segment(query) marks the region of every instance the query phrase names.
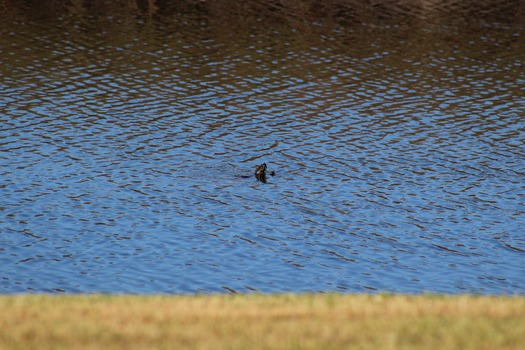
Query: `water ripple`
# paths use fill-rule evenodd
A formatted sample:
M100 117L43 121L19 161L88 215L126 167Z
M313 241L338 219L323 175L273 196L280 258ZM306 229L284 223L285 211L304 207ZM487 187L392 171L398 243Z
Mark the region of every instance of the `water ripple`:
M376 292L523 293L524 242L521 233L525 216L523 98L523 52L515 51L515 26L480 32L455 24L448 26L435 21L415 27L364 24L358 29L311 35L292 30L259 28L247 33L214 33L205 25L192 23L183 31L158 20L145 33L132 26L124 34L122 24L106 18L79 24L48 22L14 23L9 36L10 53L0 52L3 76L0 126L0 260L2 267L0 289L4 292L117 292L152 293L319 291ZM263 162L278 174L263 184L253 178L254 167ZM112 25L105 35L93 30L100 25ZM507 56L498 45L511 45ZM456 35L462 29L468 30L462 38Z

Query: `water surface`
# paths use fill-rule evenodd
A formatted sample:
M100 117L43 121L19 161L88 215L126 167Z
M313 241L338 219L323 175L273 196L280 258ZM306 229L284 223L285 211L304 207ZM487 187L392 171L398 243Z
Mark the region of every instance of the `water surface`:
M438 18L421 14L400 20L375 18L349 23L242 20L233 23L196 10L177 11L161 6L138 13L70 9L50 13L22 7L3 14L0 43L0 293L52 292L181 293L320 291L361 292L523 294L525 290L525 48L523 22L492 18ZM251 177L256 166L264 162L277 173L264 184Z

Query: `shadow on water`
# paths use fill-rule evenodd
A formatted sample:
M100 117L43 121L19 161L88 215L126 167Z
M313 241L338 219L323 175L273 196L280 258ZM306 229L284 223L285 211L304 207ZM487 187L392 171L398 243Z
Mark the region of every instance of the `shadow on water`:
M207 1L185 0L119 0L115 1L101 0L88 1L76 0L71 1L55 0L33 1L2 0L2 8L4 14L28 18L46 18L64 15L105 16L135 16L150 17L162 15L189 14L203 18L207 16L210 21L226 19L230 20L234 19L235 23L256 18L277 22L301 23L302 22L329 21L339 24L356 24L370 19L377 20L405 18L425 18L444 20L453 19L517 22L523 14L523 0L504 1L500 0L466 0L462 1L452 0L433 1L429 0L411 0L377 1L373 2L362 0L329 0L325 1L315 0L268 0L262 1L248 0L241 3L229 0Z
M516 294L525 292L525 243L523 236L525 210L524 43L524 1L296 1L0 1L0 68L2 93L0 115L0 292L111 292L154 293L322 291L360 292L367 291ZM259 182L254 175L257 167L265 162L276 175Z

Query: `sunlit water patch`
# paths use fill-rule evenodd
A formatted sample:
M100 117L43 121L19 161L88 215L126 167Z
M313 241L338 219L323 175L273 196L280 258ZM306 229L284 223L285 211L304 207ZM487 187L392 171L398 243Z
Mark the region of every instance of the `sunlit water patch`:
M0 103L0 292L47 292L178 293L316 291L362 292L366 291L516 294L525 291L525 147L523 50L523 28L484 24L485 32L470 31L462 38L457 34L466 28L435 24L366 25L312 35L299 31L259 27L247 33L214 32L204 23L191 19L185 31L166 20L127 23L99 17L88 20L13 22L2 38L2 99ZM264 184L254 179L254 168L264 162L277 173Z

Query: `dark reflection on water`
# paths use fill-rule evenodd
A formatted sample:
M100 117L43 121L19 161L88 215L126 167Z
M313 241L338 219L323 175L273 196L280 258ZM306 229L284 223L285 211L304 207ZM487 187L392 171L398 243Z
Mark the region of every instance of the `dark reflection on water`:
M137 2L137 8L67 6L38 9L6 3L1 26L0 175L0 292L113 292L154 293L320 291L370 291L516 294L525 291L525 113L525 91L523 6L520 2L493 8L486 17L468 15L447 17L454 2L443 2L442 9L387 5L366 11L364 7L325 7L316 20L312 10L300 16L289 8L260 13L248 6L249 16L235 17L222 6L200 8L187 3ZM251 177L255 166L264 162L278 173L264 184Z

